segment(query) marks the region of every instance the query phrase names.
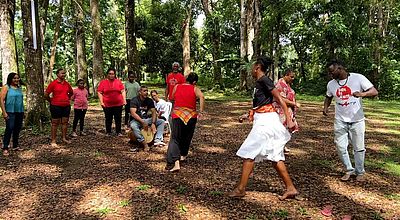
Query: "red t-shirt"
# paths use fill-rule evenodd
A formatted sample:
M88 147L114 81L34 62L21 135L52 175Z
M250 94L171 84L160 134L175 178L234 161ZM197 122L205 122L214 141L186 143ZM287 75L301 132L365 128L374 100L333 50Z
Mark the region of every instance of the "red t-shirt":
M120 91L124 90L124 86L122 82L118 79L111 80L105 79L99 83L98 89L97 87L97 92L100 92L103 96L103 102L105 106L105 107L109 107L122 106L124 101L123 102L122 92Z
M174 104L174 108L177 107L184 107L196 110L196 99L195 88L193 85L187 84L182 84L177 86L176 91L174 97L175 102ZM172 118L178 118L178 116L174 114L172 114Z
M185 77L180 73L175 73L171 72L167 77L166 82L168 86L168 99L171 99L172 93L175 86L175 85L185 83L186 81Z
M73 94L73 90L71 86L67 81L63 81L61 82L57 79L56 79L48 85L47 90L46 88L46 93L51 94L52 92L52 97L50 100L51 105L64 107L70 105L70 98Z

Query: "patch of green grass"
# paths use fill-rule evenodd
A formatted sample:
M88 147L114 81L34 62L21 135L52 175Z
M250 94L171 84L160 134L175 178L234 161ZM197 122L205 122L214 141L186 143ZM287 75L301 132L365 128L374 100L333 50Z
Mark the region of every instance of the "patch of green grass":
M1 126L3 127L0 127L0 133L3 134L4 134L5 130L5 127Z
M210 195L217 197L218 196L222 196L224 193L222 191L214 190L212 191L210 191L209 194Z
M308 215L307 210L305 208L301 207L298 209L298 210L302 216L304 216Z
M400 201L400 194L387 194L383 197L387 198L391 200L395 200Z
M177 205L177 208L180 213L187 213L188 212L188 208L183 204L181 204L181 203Z
M129 200L123 200L119 202L119 206L124 207L126 207L130 205L131 203L131 201Z
M314 159L312 163L316 165L319 165L327 168L331 168L333 166L333 162L329 160L321 159Z
M258 216L254 214L251 214L247 216L246 219L247 220L257 220L258 218Z
M365 163L368 167L369 166L386 170L391 173L397 176L400 176L400 164L397 162L388 158L382 158L381 160L371 159L366 159Z
M289 216L289 214L287 210L283 209L280 209L274 212L274 216L280 219L287 219Z
M151 186L147 184L143 184L139 186L138 185L137 190L142 191L146 191L151 188Z
M104 208L99 208L95 211L102 217L105 216L111 212L115 211L114 210L108 207L102 207Z
M207 100L220 101L250 101L251 99L251 95L244 92L240 92L231 90L228 90L224 92L209 91L205 91L204 94L204 95Z
M176 192L178 192L180 194L185 194L187 191L187 187L183 186L180 185L176 190Z
M97 150L94 152L94 156L97 157L101 157L105 155L105 153L100 151L101 150Z
M375 212L373 216L373 219L376 220L384 220L384 219L380 214Z
M314 96L303 94L296 94L296 99L299 100L308 101L312 101L316 102L323 103L323 102L325 98L325 96ZM323 107L323 104L322 105Z

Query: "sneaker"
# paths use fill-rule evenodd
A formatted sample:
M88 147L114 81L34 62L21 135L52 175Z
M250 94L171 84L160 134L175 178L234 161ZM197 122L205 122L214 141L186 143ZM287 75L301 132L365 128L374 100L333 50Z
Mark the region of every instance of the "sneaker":
M73 137L77 137L78 136L76 132L72 132L71 136Z
M154 144L154 146L165 146L166 144L162 141L155 141Z
M123 137L124 135L121 133L117 133L118 138L119 137Z
M350 179L351 175L355 174L354 173L352 170L351 172L347 172L341 179L341 181L348 181Z
M366 181L365 176L364 174L361 174L356 176L356 181L361 182L362 182Z
M135 147L132 147L132 149L131 147L129 151L133 153L139 152L139 148Z
M82 131L80 133L81 136L86 136L88 134Z

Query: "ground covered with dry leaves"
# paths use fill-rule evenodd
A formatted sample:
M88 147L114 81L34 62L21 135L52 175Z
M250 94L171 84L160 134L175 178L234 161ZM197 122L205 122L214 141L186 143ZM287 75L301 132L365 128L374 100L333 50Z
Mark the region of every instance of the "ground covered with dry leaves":
M388 128L380 117L384 110L369 108L365 111L375 113L367 121L367 181L360 184L353 179L349 182L340 182L339 178L343 173L333 143L333 113L328 117L322 117L322 103L314 101L301 101L302 107L297 118L302 130L292 138L288 145L292 149L286 158L288 169L301 195L301 200L278 201L277 195L284 193L283 185L269 162L258 163L244 199L229 199L225 194L234 188L241 172L241 161L235 154L251 128L251 124L238 122L238 116L246 111L251 106L249 102L207 100L206 116L198 123L188 161L176 175L164 171L166 147L155 148L150 152L129 153L128 137L111 137L104 135L104 117L100 108L94 105L90 107L86 120L87 136L72 138L72 144L64 145L54 148L49 145L49 135L40 133L34 130L23 130L21 137L21 146L26 150L19 152L14 152L8 157L0 156L0 219L341 219L346 215L351 215L352 219L400 219L400 174L389 170L386 166L398 166L400 154L400 136L398 132ZM324 216L319 212L328 205L333 205L333 215L329 218ZM400 122L400 115L394 112L392 119ZM394 164L382 162L386 158L394 158Z

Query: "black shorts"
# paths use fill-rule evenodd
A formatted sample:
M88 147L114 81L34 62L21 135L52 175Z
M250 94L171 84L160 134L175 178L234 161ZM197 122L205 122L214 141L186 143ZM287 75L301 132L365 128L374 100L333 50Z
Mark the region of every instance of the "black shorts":
M53 119L68 118L70 114L70 111L71 107L69 106L58 106L50 105L50 111L52 120Z

